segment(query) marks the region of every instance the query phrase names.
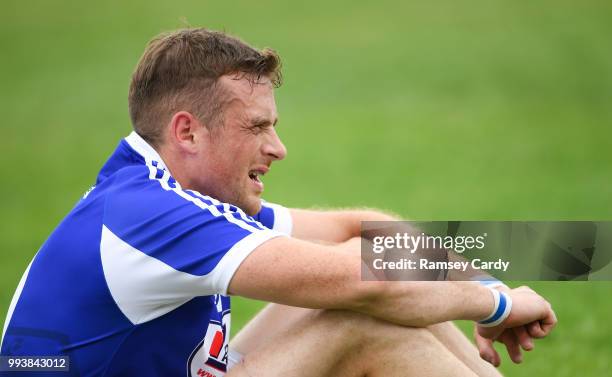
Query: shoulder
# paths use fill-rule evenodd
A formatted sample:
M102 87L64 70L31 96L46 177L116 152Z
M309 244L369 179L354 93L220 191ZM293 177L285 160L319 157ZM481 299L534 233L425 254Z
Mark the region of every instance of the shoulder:
M119 229L132 228L138 226L143 230L151 227L146 225L160 222L178 225L179 221L182 227L210 222L228 222L248 231L255 231L265 229L262 224L236 206L221 201L193 190L184 190L167 171L149 166L137 166L123 169L118 172L113 184L107 191L104 215L104 223L112 228Z

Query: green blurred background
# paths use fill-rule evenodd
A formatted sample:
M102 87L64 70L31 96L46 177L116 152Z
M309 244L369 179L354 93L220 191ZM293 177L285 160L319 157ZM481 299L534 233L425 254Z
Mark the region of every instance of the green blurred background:
M281 119L278 130L290 152L266 178L266 199L296 207L376 207L391 210L407 218L425 220L612 220L612 3L604 0L515 2L498 0L417 2L310 1L306 4L265 1L212 2L208 1L3 1L0 14L0 110L4 137L0 139L0 196L3 219L0 232L0 309L4 314L20 276L41 243L95 179L97 171L121 138L130 132L126 98L130 75L148 39L160 32L190 25L226 30L259 47L274 47L283 58L285 83L276 93ZM556 308L560 324L553 335L539 343L519 367L504 357L502 369L507 375L608 376L612 356L611 283L532 283ZM239 299L233 311L235 331L263 304Z

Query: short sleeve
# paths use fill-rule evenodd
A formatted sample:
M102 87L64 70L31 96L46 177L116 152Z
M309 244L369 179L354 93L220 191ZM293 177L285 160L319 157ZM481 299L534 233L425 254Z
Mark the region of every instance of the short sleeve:
M292 235L293 221L289 209L281 205L262 201L262 207L259 213L253 218L268 228L288 236Z
M100 251L104 275L112 295L119 307L133 323L141 323L164 314L195 297L216 294L226 294L232 277L242 262L253 250L266 241L283 234L265 226L236 207L189 190L183 190L171 180L161 181L142 179L133 179L122 183L106 198L101 234Z

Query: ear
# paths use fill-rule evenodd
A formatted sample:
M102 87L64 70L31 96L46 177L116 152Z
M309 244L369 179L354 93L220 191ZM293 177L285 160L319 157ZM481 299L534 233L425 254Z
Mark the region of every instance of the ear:
M186 111L179 111L173 115L170 121L170 138L173 144L182 149L189 152L195 152L197 148L197 144L198 138L202 137L202 131L206 132L207 130L195 116Z

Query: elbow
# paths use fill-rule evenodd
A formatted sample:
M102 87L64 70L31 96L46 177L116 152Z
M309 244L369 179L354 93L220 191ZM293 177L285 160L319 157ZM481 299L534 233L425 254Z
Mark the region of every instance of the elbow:
M345 308L349 310L365 314L397 324L410 327L425 327L435 323L434 318L426 302L420 293L419 285L418 281L414 284L403 282L375 281L360 281L359 284L354 288L349 307Z
M373 314L374 312L384 300L386 288L385 287L386 283L379 281L364 281L360 279L359 281L351 286L349 290L350 292L347 296L349 299L346 306L343 309L369 314Z
M381 299L388 294L387 290L388 282L373 280L365 280L362 275L363 263L359 254L352 254L346 258L350 258L349 268L344 269L344 281L342 285L344 288L341 294L341 305L337 309L343 309L365 313L371 312L378 304Z

